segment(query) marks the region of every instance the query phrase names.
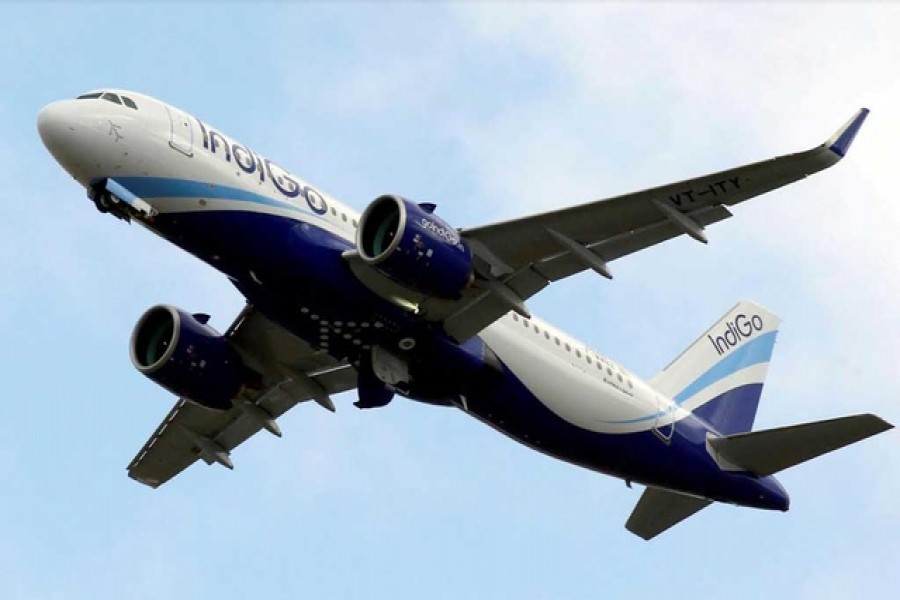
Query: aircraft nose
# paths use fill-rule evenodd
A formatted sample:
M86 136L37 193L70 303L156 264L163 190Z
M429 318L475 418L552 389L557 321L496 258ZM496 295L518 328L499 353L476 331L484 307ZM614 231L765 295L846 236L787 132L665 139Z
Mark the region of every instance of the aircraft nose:
M61 148L65 143L67 133L70 137L74 130L67 118L66 101L57 101L46 106L38 113L37 125L38 131L42 141L49 151L56 156Z
M86 106L76 104L77 100L62 100L46 105L38 114L37 127L41 140L54 159L71 175L80 181L89 179L96 175L92 172L102 156L104 136L102 115L85 110Z

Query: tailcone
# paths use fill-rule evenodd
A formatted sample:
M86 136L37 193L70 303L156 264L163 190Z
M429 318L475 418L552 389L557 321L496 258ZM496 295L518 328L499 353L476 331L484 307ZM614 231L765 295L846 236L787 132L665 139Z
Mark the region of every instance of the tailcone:
M730 480L727 491L720 497L712 498L720 501L732 503L741 506L766 510L788 511L790 506L790 496L777 479L772 476L762 477L757 477L749 473L734 473L729 475Z
M760 490L761 508L772 510L778 510L784 512L788 512L790 505L790 496L781 484L776 478L770 476L760 480Z

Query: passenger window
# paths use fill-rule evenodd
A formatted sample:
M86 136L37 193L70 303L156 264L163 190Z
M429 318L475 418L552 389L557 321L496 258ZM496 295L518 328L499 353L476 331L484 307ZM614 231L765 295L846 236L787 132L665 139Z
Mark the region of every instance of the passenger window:
M580 350L576 350L576 355L578 358L582 358L580 357L582 356Z
M597 362L596 365L597 369L601 371L602 373L603 368L602 364L599 362Z
M560 339L557 337L555 337L555 342L557 346L560 346Z
M80 100L83 99L96 99L101 97L102 93L98 92L99 93L90 93L78 96L76 99Z
M550 340L550 336L549 332L545 331L544 334L545 338L548 340Z
M571 352L571 347L569 343L566 343L565 346L565 348L567 352Z
M517 313L513 313L512 316L512 317L514 321L518 321L519 318Z
M358 224L356 220L354 219L353 218L351 222L354 229L358 227Z
M137 108L136 104L130 98L123 96L122 95L121 99L125 106L136 110Z
M102 99L118 104L122 104L118 96L114 94L110 93L105 93L102 95Z
M533 328L536 333L540 333L539 327L535 324L534 326L533 324Z
M588 364L592 364L592 360L590 355L586 355L586 359Z
M627 384L629 388L633 388L633 385L632 380L629 379L627 382Z
M623 382L623 378L621 374L619 374L618 373L617 378L619 382Z
M337 212L335 208L333 207L332 206L331 211L332 215L336 217L337 216Z
M613 376L611 375L613 374L611 368L607 367L606 371L609 376Z
M342 220L345 222L347 222L347 217L345 213L342 213Z

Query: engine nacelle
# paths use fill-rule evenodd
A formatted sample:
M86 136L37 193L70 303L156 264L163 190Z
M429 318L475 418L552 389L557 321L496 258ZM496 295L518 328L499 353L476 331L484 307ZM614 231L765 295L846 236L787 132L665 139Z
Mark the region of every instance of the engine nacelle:
M357 234L357 250L362 259L385 275L413 289L427 294L450 299L458 298L473 278L472 253L456 230L433 214L434 205L419 205L397 196L387 195L379 197L368 206L361 217Z
M157 305L145 312L136 325L130 340L130 355L133 365L151 380L175 394L212 409L227 410L243 385L249 378L249 372L227 340L206 323L206 315L193 315L173 306Z

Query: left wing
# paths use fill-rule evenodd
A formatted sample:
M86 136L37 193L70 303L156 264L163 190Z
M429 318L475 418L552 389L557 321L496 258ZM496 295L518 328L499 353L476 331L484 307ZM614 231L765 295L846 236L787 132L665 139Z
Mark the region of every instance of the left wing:
M314 400L329 410L335 411L329 395L356 388L357 376L354 367L336 361L327 354L312 348L303 341L267 319L251 307L246 307L226 334L246 364L263 375L264 388L256 390L245 390L229 411L217 411L205 408L181 398L127 467L130 478L155 488L172 478L199 459L209 464L217 463L233 469L229 452L262 429L280 437L282 433L275 420L301 401Z
M683 234L706 243L704 227L732 216L729 207L801 179L835 164L845 155L868 113L865 107L823 144L807 151L783 156L687 180L613 198L500 223L460 231L461 236L471 248L476 260L476 282L460 299L452 302L434 298L412 298L425 319L442 322L446 332L458 340L466 340L512 309L528 317L524 302L550 283L589 268L606 277L612 278L606 263ZM375 275L350 263L355 272L372 288L389 289L390 282L374 281Z

